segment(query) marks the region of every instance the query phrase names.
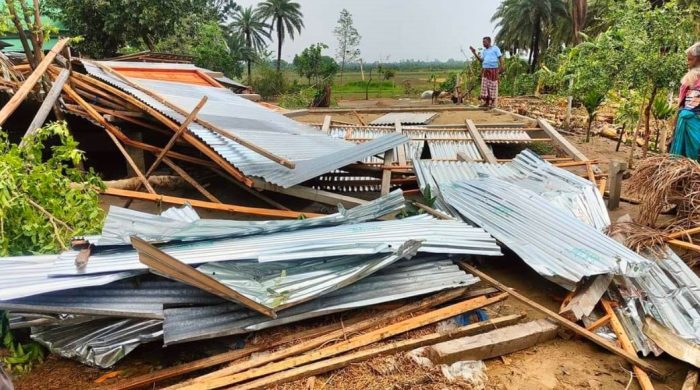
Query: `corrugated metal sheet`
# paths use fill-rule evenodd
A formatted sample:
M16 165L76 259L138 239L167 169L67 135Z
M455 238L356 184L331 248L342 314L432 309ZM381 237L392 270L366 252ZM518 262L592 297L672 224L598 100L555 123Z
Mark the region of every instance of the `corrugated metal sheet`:
M73 288L104 285L119 280L134 276L144 271L133 271L84 276L76 276L56 278L50 278L48 274L59 255L39 255L35 256L17 256L0 258L0 302L39 294L64 290Z
M420 245L418 241L408 241L388 255L356 256L348 256L328 259L296 262L248 263L234 262L203 264L196 269L256 302L276 311L309 301L356 282L386 267L403 258L409 258L415 255Z
M393 148L407 141L404 136L397 134L379 138L370 143L356 145L331 137L311 127L302 124L238 96L227 89L154 80L133 79L138 83L186 110L193 110L203 95L210 99L199 113L199 117L212 123L224 130L228 131L273 153L295 162L295 169L288 169L250 150L231 140L213 132L196 123L190 125L189 130L226 160L248 176L259 177L271 183L285 187L290 187L322 174ZM126 92L179 123L185 120L184 116L88 62L82 62L90 74Z
M428 141L428 145L430 152L431 159L442 160L456 160L458 152L463 152L470 158L474 160L483 160L483 158L473 142L469 141Z
M447 203L461 214L465 219L482 227L502 243L518 254L525 262L542 275L570 290L584 277L608 273L630 276L638 276L648 270L650 262L592 227L578 220L570 213L551 206L546 199L531 191L498 179L485 178L483 179L460 182L440 187L442 196Z
M111 206L103 227L100 237L94 239L90 242L98 246L113 245L130 245L130 237L135 236L151 242L190 241L228 237L239 237L312 228L316 227L365 222L403 209L405 201L401 190L397 190L365 204L349 209L341 208L338 213L315 218L296 220L242 221L231 220L201 219L191 206L169 208L159 216L147 213Z
M0 302L0 308L14 312L67 314L155 319L163 319L163 308L223 303L221 299L196 288L164 279L158 278L154 280L129 280L116 282L102 286L82 288L75 288L63 291L37 295L25 298Z
M437 112L392 112L383 115L369 123L371 125L394 125L398 121L402 124L428 124L433 118L437 116Z
M516 156L511 162L504 164L474 163L450 161L432 161L426 160L414 161L414 167L421 190L430 187L433 194L439 193L439 188L452 183L484 177L490 177L502 180L532 191L545 198L554 206L561 210L570 212L581 221L601 230L609 225L610 221L605 204L599 191L591 182L563 169L557 167L544 160L529 150L525 150Z
M468 286L477 283L479 279L464 272L451 261L440 257L421 257L410 260L402 260L373 275L358 282L317 299L279 312L277 318L273 319L233 303L219 305L165 310L164 341L166 345L245 333L348 310L431 293L452 288Z
M113 319L100 319L79 324L33 329L31 337L54 353L67 358L75 359L87 365L103 368L109 368L141 344L160 339L163 333L161 320Z
M336 138L363 141L373 139L386 134L395 133L395 127L367 126L363 127L337 126L330 129L330 135ZM462 131L448 130L442 130L439 128L430 128L412 127L402 129L403 133L413 140L417 138L424 139L432 139L443 140L447 139L462 140L471 140L471 136L465 126ZM532 139L527 131L515 129L509 130L491 130L481 129L479 130L486 143L531 143Z
M187 264L198 264L221 261L242 260L275 261L318 258L345 255L372 254L378 251L387 251L386 244L397 247L408 239L423 241L420 251L428 253L465 254L500 255L500 249L492 237L481 229L470 226L460 221L450 221L438 220L427 215L420 215L404 219L335 226L231 239L223 239L188 243L168 244L161 247L164 252ZM147 267L140 263L135 250L94 253L85 267L78 270L73 262L77 252L71 251L60 255L51 273L54 276L98 273L145 269Z

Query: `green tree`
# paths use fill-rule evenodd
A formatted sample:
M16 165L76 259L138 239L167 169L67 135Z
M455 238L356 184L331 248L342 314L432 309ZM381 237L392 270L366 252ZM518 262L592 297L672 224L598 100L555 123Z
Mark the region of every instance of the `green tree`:
M241 35L244 39L247 50L244 56L247 64L247 71L248 83L252 83L251 68L251 64L255 59L257 53L266 47L265 39L270 39L270 34L268 30L270 26L266 24L262 15L251 7L238 9L229 26L233 31L233 33Z
M354 26L352 16L347 9L342 9L338 21L338 23L334 30L334 33L338 41L337 57L340 62L340 81L342 84L343 75L346 63L356 60L360 55L359 45L361 37L360 35Z
M561 18L569 21L567 5L561 0L504 0L499 6L491 19L500 29L496 36L496 42L506 48L513 50L528 49L530 53L529 61L531 73L537 68L542 47L548 45L552 40L552 32L557 21Z
M284 40L287 35L293 40L295 32L300 33L304 26L303 15L301 12L301 5L291 0L266 0L259 4L257 9L262 17L270 21L270 31L276 30L278 47L277 54L277 70L279 73L281 66L281 62L282 48Z
M299 75L308 79L309 86L313 81L318 85L321 80L328 79L338 72L339 66L332 57L322 55L322 50L329 47L322 43L317 43L303 50L301 54L294 56L293 65Z

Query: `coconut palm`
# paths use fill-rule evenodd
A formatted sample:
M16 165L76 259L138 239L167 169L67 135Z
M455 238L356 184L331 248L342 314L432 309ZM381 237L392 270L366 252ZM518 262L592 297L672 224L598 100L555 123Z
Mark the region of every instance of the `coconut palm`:
M491 19L500 28L495 40L504 47L511 49L528 49L530 53L531 72L535 69L538 63L542 47L550 43L551 33L555 30L555 26L560 17L569 20L567 4L562 0L505 0L499 6Z
M251 7L239 8L233 17L232 21L229 26L234 33L240 35L244 40L248 55L246 57L248 77L249 84L251 80L251 64L254 58L254 54L260 51L266 46L265 39L270 37L270 33L268 30L271 26L264 22L264 18L260 13Z
M270 33L274 28L277 33L278 46L277 57L277 71L280 72L282 46L284 39L287 35L293 40L294 39L295 29L299 34L304 26L302 13L300 4L290 0L266 0L259 4L257 10L261 16L270 22Z

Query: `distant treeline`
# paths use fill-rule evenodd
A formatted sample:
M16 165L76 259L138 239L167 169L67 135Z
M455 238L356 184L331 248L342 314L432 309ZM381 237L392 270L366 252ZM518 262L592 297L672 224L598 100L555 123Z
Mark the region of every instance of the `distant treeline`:
M432 60L433 61L414 60L404 60L396 62L381 62L364 63L363 65L366 71L370 67L376 67L380 65L384 68L393 68L401 71L422 70L428 69L437 70L445 70L460 69L464 67L466 61L462 60L450 59L446 61ZM360 62L346 64L345 69L349 71L360 71Z

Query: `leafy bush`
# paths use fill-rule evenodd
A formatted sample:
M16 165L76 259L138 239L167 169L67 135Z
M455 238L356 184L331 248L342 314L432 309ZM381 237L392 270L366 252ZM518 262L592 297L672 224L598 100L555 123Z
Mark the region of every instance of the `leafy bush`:
M260 65L257 70L258 74L253 80L252 86L255 91L262 96L262 99L269 100L284 94L287 90L287 83L282 73L277 71L271 67L264 65Z
M98 190L104 186L101 180L92 172L85 173L76 168L83 159L83 153L77 149L77 143L69 133L64 122L55 122L41 129L22 146L9 143L6 134L0 133L0 256L56 252L66 248L71 237L79 235L92 234L98 232L102 224L104 213L99 204ZM49 156L44 156L44 143L50 139L58 139L59 144L50 148Z
M317 94L316 88L312 87L303 88L297 92L293 92L281 95L278 100L279 106L290 109L306 108L310 107L314 100Z
M394 82L390 81L371 80L369 85L370 89L380 88L384 88L389 89L394 87ZM363 92L367 85L367 81L357 80L358 81L353 81L345 83L346 84L342 85L348 89L352 89L356 88L361 89Z

